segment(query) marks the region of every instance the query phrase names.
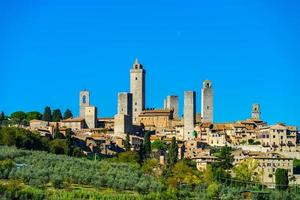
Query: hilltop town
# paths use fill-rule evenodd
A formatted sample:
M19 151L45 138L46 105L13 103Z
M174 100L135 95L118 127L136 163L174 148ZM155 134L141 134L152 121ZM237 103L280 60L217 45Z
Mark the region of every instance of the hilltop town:
M300 184L300 177L293 172L293 159L300 159L300 146L297 139L299 132L296 126L292 126L281 123L270 125L261 119L261 106L255 102L249 112L249 118L227 123L214 123L214 92L213 83L208 80L203 81L201 92L201 113L196 113L196 91L184 91L183 108L183 117L179 116L179 96L170 94L163 102L164 108L146 108L146 69L136 59L130 71L130 92L118 92L117 97L118 106L116 115L112 118L98 117L97 112L97 107L92 105L90 91L86 90L80 91L79 98L79 116L63 119L58 122L52 122L34 119L30 121L28 129L38 131L41 135L53 137L57 128L64 134L67 129L71 129L75 133L74 136L85 149L86 154L91 153L96 149L100 149L100 154L107 156L112 156L124 151L129 147L132 151L139 150L143 142L145 132L151 132L150 139L151 143L157 143L162 142L169 145L174 137L178 146L178 159L189 159L195 161L198 171L205 171L210 163L218 162L218 158L212 154L212 148L227 147L232 147L233 165L237 165L250 158L258 162L257 172L263 172L259 179L262 184L275 184L275 173L277 168L282 168L288 170L288 176L294 178L289 184ZM166 152L161 150L156 154L161 165L166 165Z

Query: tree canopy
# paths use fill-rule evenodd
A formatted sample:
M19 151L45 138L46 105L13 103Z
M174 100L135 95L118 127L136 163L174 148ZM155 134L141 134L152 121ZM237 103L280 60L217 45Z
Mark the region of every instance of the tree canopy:
M54 122L58 122L62 119L62 115L60 109L55 109L54 111L53 109L52 120Z
M64 117L62 118L66 119L74 117L73 116L72 111L70 109L66 109L64 113Z
M280 190L285 190L287 189L289 184L288 171L289 170L285 169L278 168L277 170L276 168L275 176L276 188Z
M52 121L52 116L51 109L48 105L47 107L45 107L42 119L45 121L49 122Z
M176 140L175 136L174 138L173 136L171 143L171 144L168 149L167 158L167 165L170 167L174 166L178 159L178 146Z

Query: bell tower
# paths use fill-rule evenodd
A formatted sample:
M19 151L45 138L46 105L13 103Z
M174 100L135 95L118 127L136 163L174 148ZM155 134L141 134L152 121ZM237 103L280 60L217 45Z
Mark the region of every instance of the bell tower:
M80 110L80 118L85 118L85 108L89 106L90 106L90 96L89 91L85 90L81 90L83 91L80 91L80 104L79 102Z
M260 116L261 112L260 111L260 105L256 103L252 105L252 116L250 116L254 119L260 120Z

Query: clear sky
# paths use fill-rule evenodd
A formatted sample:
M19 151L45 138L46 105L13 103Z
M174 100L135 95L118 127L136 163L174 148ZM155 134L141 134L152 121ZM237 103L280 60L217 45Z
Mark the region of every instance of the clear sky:
M197 94L197 111L200 112L200 98L202 82L206 79L212 80L215 96L215 121L219 122L232 121L249 117L252 103L256 102L261 104L262 118L270 123L283 122L300 127L300 85L299 81L300 63L300 1L294 0L226 0L222 1L174 0L149 1L135 0L50 0L46 1L18 0L1 0L0 5L0 70L1 80L0 109L7 114L17 110L32 111L42 111L47 104L52 108L71 109L76 116L78 112L79 90L88 89L91 93L91 103L99 108L99 116L113 116L117 110L117 92L129 91L129 70L137 56L147 71L146 86L146 107L162 107L164 98L169 94L178 94L180 99L180 112L182 113L183 96L184 90L195 90Z

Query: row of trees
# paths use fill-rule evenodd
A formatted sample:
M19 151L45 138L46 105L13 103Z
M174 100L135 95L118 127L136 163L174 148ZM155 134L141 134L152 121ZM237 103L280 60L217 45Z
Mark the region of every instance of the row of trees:
M60 188L65 184L73 184L88 185L96 187L106 187L113 188L117 190L133 190L142 193L157 192L162 191L163 185L157 181L151 176L143 174L142 170L137 165L128 163L121 163L109 162L105 160L99 161L92 161L85 159L75 158L64 155L47 154L46 152L34 151L24 151L15 149L15 151L21 151L26 153L14 157L15 153L9 155L5 152L14 147L6 147L2 146L0 149L0 154L5 154L7 155L6 159L11 159L14 163L23 164L17 171L15 167L9 169L11 170L7 173L9 179L20 180L27 184L37 187L44 187L49 183L56 187Z
M62 119L67 119L73 117L73 115L70 109L66 109L66 112L65 110L63 117L61 112L60 109L54 109L52 113L51 110L51 109L48 105L47 107L45 107L42 119L45 121L51 122L50 121L54 122L58 122Z
M8 123L7 121L9 118L12 123L13 121L13 124L24 125L28 125L30 121L34 119L47 121L50 122L58 122L63 119L67 119L71 117L73 117L72 111L70 109L66 109L62 117L62 114L60 110L61 109L54 109L52 112L51 109L48 105L44 110L44 112L42 115L40 112L36 111L29 112L17 111L13 113L9 116L5 116L4 112L2 111L0 114L0 123L5 125L5 122Z

